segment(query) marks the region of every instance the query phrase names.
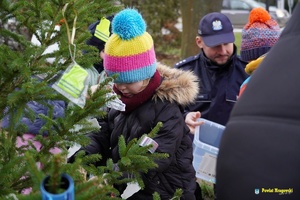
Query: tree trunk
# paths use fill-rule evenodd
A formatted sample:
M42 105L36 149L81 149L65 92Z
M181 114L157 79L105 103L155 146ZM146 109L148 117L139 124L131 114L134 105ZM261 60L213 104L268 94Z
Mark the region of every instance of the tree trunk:
M196 54L199 52L199 48L196 44L195 42L195 38L198 34L198 26L201 18L205 15L211 12L220 12L222 5L222 0L209 0L211 1L205 0L180 0L181 11L182 19L182 33L181 54L181 58L185 58Z

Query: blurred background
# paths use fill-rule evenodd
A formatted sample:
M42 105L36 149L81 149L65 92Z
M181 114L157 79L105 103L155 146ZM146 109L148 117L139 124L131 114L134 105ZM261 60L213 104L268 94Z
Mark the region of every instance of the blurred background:
M184 58L197 54L199 50L195 43L195 38L197 34L197 29L200 19L209 12L221 12L228 16L234 26L236 37L235 43L238 48L238 55L239 51L241 30L248 20L248 17L251 10L256 7L263 7L267 9L274 20L275 19L280 25L282 29L288 21L295 5L296 5L299 0L218 0L162 0L121 0L115 2L118 4L123 4L126 6L135 7L143 14L148 26L148 31L153 37L158 60L172 67L177 62Z
M126 7L133 7L138 9L142 14L147 23L147 31L153 36L158 61L159 61L172 67L176 63L182 59L197 54L199 50L195 43L195 39L199 22L202 17L208 13L213 12L221 12L228 16L233 24L236 37L235 43L238 49L238 55L241 39L241 31L244 25L247 23L249 14L252 9L256 7L263 7L268 10L273 19L275 19L283 29L288 21L292 13L295 6L299 0L162 0L115 0L111 1L117 6ZM31 34L23 30L22 34L26 35L30 40ZM5 25L0 22L0 28L6 28ZM8 26L14 26L15 22L9 22ZM5 0L9 2L18 2L18 0ZM99 15L102 13L100 8Z

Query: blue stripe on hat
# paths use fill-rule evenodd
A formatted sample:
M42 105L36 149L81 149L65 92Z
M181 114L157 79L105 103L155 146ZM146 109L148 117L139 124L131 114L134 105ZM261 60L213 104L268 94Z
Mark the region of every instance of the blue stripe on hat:
M138 69L125 72L118 72L106 71L108 75L108 76L112 76L114 74L118 74L118 76L116 80L113 82L118 83L131 83L141 81L152 77L154 74L156 70L156 64L157 64L156 62L149 66L148 66Z

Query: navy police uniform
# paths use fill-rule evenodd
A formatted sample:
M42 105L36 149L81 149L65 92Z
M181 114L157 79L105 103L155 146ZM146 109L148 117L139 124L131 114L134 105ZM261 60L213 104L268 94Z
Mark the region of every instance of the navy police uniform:
M240 86L242 83L248 76L245 72L244 69L247 63L240 58L236 53L236 47L234 47L234 52L232 56L226 64L222 65L218 65L207 58L203 52L195 56L192 56L181 61L176 63L174 67L180 69L193 71L200 79L199 86L200 92L195 102L185 108L185 115L189 112L197 111L201 111L201 117L215 122L224 125L226 125L235 102L236 102L239 91Z

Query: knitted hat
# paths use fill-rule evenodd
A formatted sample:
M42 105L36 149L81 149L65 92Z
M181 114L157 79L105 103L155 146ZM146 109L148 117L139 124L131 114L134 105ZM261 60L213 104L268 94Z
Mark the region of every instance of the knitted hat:
M250 13L248 23L244 27L242 31L241 52L241 56L243 60L248 61L254 60L269 51L270 48L276 43L279 38L280 34L280 28L277 22L273 19L271 17L267 11L263 8L254 8Z
M88 29L92 35L92 37L88 40L87 40L86 44L94 46L98 48L100 53L104 48L105 43L107 42L108 38L111 34L111 22L114 16L109 16L107 17L103 17L99 20L89 25Z
M153 42L152 38L148 32L146 32L146 24L140 13L136 10L127 8L116 14L112 22L112 30L113 34L108 40L105 46L104 54L104 68L109 77L115 74L119 74L114 83L129 83L136 82L150 78L153 76L156 70L156 59Z

